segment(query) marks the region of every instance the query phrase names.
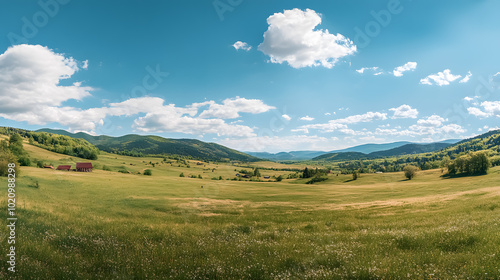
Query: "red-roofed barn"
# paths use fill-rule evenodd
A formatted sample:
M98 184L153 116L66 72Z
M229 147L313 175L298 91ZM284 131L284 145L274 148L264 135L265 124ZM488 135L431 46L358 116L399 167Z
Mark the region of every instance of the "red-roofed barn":
M76 171L81 172L92 172L92 167L93 169L92 163L76 163Z
M61 170L70 171L71 167L71 165L59 165L57 168L57 170Z

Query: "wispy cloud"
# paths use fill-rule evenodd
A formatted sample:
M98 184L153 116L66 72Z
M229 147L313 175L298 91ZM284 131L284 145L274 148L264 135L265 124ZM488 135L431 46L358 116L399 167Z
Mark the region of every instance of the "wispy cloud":
M355 71L361 74L362 74L366 72L370 72L374 75L379 75L383 73L383 71L378 67L364 67Z
M300 118L300 120L307 121L312 121L316 118L311 117L306 115L306 116Z
M470 79L470 78L472 75L471 71L469 71L467 75L462 79L458 82L461 83L467 83Z

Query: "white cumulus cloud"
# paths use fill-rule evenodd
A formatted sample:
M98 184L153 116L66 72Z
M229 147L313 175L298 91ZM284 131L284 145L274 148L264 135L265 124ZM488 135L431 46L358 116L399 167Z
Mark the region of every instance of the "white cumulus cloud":
M352 41L341 34L332 34L327 30L314 30L321 22L321 15L310 9L302 10L296 8L291 10L284 10L283 13L276 13L268 17L267 22L269 26L267 31L264 34L264 41L259 45L258 49L270 57L271 63L280 63L287 62L291 67L296 68L315 66L322 66L328 68L332 68L340 58L356 53L356 47Z
M328 121L327 123L323 123L306 125L301 126L300 129L315 129L320 130L324 132L331 132L338 131L342 132L346 134L352 134L353 131L347 127L347 124L353 124L363 122L369 122L379 120L383 120L387 119L387 113L372 112L368 112L364 114L350 116L345 118L337 119Z
M421 119L417 121L417 124L421 126L430 127L437 127L442 125L443 123L443 122L447 121L447 120L437 115L433 115L425 119Z
M480 106L484 108L482 110L478 108L474 107L470 107L467 109L469 113L470 114L480 118L486 118L494 116L499 117L500 117L500 101L485 101L480 104Z
M338 123L350 124L364 122L369 122L377 120L386 120L387 118L387 113L373 112L368 112L364 114L355 115L340 119L334 120L333 121L333 122Z
M431 116L424 119L418 120L416 125L409 126L410 131L411 131L416 135L439 135L443 136L450 135L455 135L464 133L467 131L463 127L457 124L446 124L448 121L448 119L445 119L440 116L436 115Z
M94 114L92 110L83 110L61 105L68 100L81 100L89 95L93 88L86 86L82 86L80 82L75 82L71 85L65 86L60 85L60 81L67 79L79 70L77 61L71 57L66 57L40 45L17 45L8 48L0 57L0 116L4 118L19 121L24 121L30 124L42 124L54 122L72 126L76 129L86 129L94 127L94 123L100 121L100 114Z
M407 63L401 66L396 67L393 71L393 75L397 77L399 77L403 76L403 73L407 71L411 71L415 70L417 66L417 62L407 62Z
M249 99L237 97L223 100L222 104L218 104L212 101L208 102L210 104L208 109L202 112L200 115L201 118L208 118L213 117L223 119L232 119L240 117L239 113L247 113L256 114L263 113L276 108L265 104L262 100L256 99Z
M69 78L79 70L77 61L70 57L66 58L64 55L55 53L46 47L38 45L19 45L8 48L4 53L0 55L0 112L23 112L35 106L59 106L64 102L72 99L79 100L90 95L91 87L82 87L80 83L75 83L69 86L63 86L59 85L60 81Z
M405 104L395 108L388 109L391 111L394 111L393 119L408 118L417 118L418 114L418 110L411 107L411 106Z
M241 50L240 49L247 51L250 51L252 47L248 44L246 42L239 41L235 42L232 46L237 50Z
M439 86L448 85L458 79L462 77L461 75L452 75L450 69L446 69L442 72L439 72L435 74L432 74L420 80L420 84L431 85L435 84Z
M285 114L284 115L283 113L282 118L288 121L292 120L291 119L291 117L289 115Z

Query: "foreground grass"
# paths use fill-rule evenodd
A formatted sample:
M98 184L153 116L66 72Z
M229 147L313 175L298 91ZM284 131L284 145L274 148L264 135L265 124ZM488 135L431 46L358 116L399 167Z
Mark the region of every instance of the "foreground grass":
M442 179L438 170L423 172L415 180L405 181L401 173L364 175L356 181L349 181L347 176L332 176L329 181L316 185L292 184L288 182L244 182L203 180L177 177L179 167L165 166L150 177L97 170L92 173L67 173L44 169L23 168L23 174L18 183L17 271L14 277L6 271L6 253L0 254L2 267L0 278L27 279L338 279L446 279L455 278L500 279L500 168L493 169L487 176L448 179ZM6 186L0 190L0 209L6 209ZM6 221L6 211L0 211L0 219ZM29 187L35 181L39 181L40 188ZM0 185L7 186L6 179L1 178ZM229 173L233 166L221 167ZM60 155L51 154L56 161ZM114 159L119 163L126 157ZM109 164L115 164L110 155ZM2 248L7 246L4 238Z

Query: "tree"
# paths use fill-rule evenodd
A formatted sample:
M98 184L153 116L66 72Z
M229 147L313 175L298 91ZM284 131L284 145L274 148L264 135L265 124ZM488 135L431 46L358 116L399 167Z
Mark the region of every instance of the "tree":
M358 171L354 170L356 171L353 171L352 176L353 179L351 180L357 180L359 176Z
M310 178L312 175L310 170L306 167L303 172L303 178Z
M10 150L6 150L0 149L0 176L8 176L9 172L9 164L14 164L15 166L15 171L16 177L18 176L20 171L19 164L15 156Z
M448 168L449 165L451 161L450 157L447 155L443 157L440 164L441 170L441 172L444 172L444 168Z
M408 165L403 168L403 169L405 177L409 180L410 180L416 176L417 172L420 169L417 167L412 165Z
M39 160L38 161L37 159L36 164L38 168L43 168L45 164L43 161Z
M31 161L29 157L27 156L20 156L18 159L20 166L29 166L31 165Z
M12 146L22 146L23 142L23 140L21 136L17 133L14 133L10 136L9 141L9 147Z
M253 176L258 177L262 176L261 175L260 172L258 168L256 168L255 167Z
M470 156L469 168L470 175L479 175L486 174L490 166L490 161L488 155L486 151L477 151L479 152L471 153Z
M276 177L276 181L279 182L281 182L283 179L282 175L278 175L280 176Z
M491 164L488 155L486 151L479 151L477 152L471 152L466 155L461 156L457 158L453 161L448 164L448 173L451 175L459 174L460 173L468 175L479 175L486 174Z
M9 141L9 148L15 156L20 157L26 156L27 158L26 152L23 147L23 139L18 133L14 133L10 136Z
M152 170L148 169L147 169L145 170L144 171L144 175L151 176L152 176Z
M182 173L178 176L181 177L185 177L184 173Z

